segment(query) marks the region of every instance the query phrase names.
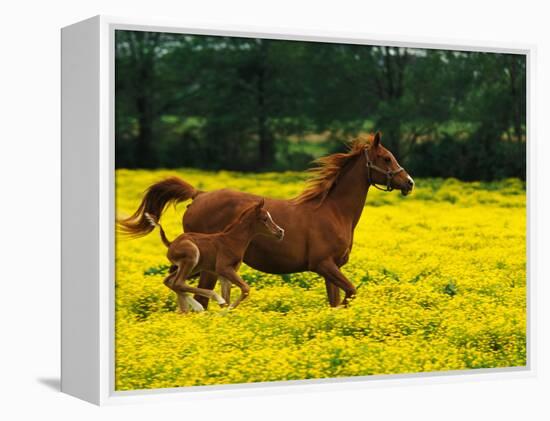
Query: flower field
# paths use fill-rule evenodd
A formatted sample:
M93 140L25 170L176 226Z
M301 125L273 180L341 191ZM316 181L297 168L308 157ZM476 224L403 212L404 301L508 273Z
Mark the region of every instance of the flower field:
M343 272L358 288L357 298L346 308L333 309L328 306L324 281L313 272L280 276L260 273L244 265L239 272L252 288L250 297L235 310L222 309L213 301L206 312L182 315L177 313L175 295L162 284L169 265L157 230L140 240L116 236L116 390L123 390L319 378L516 366L526 366L526 197L523 182L513 179L490 183L466 183L451 179L418 179L415 191L408 197L371 189L363 215L356 230L353 251ZM171 171L117 170L117 216L126 217L136 209L146 187L167 176L177 175L202 190L227 187L272 197L291 198L304 189L305 173L247 174L191 170ZM185 202L164 212L162 222L170 240L182 231L181 217L186 207Z

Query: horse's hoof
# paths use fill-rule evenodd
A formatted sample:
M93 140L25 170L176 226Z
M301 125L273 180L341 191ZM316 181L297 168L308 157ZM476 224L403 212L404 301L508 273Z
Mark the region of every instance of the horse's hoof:
M189 296L185 296L185 300L186 300L190 307L193 311L198 312L204 311L204 307L197 301L192 297Z

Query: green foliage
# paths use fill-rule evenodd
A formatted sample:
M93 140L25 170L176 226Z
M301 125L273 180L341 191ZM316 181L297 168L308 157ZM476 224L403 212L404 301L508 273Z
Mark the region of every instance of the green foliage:
M451 297L453 297L457 294L458 290L456 285L454 281L450 280L445 286L443 290L443 292Z
M162 264L160 265L154 266L149 268L144 271L144 275L149 276L155 275L159 275L159 274L163 275L168 273L169 265Z
M213 170L262 171L304 170L316 157L343 149L342 142L362 132L382 130L384 143L415 177L452 177L468 180L489 180L513 177L525 179L526 79L526 59L521 55L369 46L125 31L116 31L116 114L115 123L117 168L168 168L191 167Z
M525 179L526 173L526 149L524 143L519 144L514 142L504 141L495 142L489 145L481 143L475 139L474 135L466 140L456 139L447 133L443 133L442 137L434 141L421 143L415 146L404 164L409 172L418 177L430 176L435 177L454 177L464 180L492 180L505 178L511 176Z

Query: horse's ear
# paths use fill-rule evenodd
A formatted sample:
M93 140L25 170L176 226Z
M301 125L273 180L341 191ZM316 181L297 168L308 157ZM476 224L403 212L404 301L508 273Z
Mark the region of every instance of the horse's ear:
M375 148L376 148L380 145L381 139L381 133L378 131L377 131L374 136L372 147Z
M256 206L256 208L258 211L264 207L265 202L264 198L261 198Z

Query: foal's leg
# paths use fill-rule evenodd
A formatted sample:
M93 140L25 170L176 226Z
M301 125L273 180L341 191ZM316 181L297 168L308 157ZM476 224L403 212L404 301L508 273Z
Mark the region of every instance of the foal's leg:
M203 289L214 290L217 280L217 275L213 273L203 271L200 275L200 279L198 285L199 288ZM206 309L207 309L209 301L207 297L200 295L195 295L194 298ZM229 301L226 299L227 303Z
M175 287L175 281L176 279L178 266L173 265L176 269L169 274L164 280L165 285L176 293L178 303L178 307L182 313L187 313L189 310L191 308L197 311L202 311L204 308L197 302L179 289Z
M182 285L182 290L185 290L186 293L192 293L199 297L204 297L208 299L212 299L216 301L220 306L224 306L226 303L225 299L223 298L214 291L206 289L199 288L193 287L187 284ZM199 300L196 302L200 304Z
M177 300L178 304L178 307L182 313L187 313L189 310L189 303L186 299L184 294L180 293L174 286L175 281L177 273L177 266L174 265L176 270L171 272L163 281L164 285L176 293Z
M166 286L171 289L172 284L173 285L175 277L176 277L177 273L178 272L172 272L167 276L166 276L163 282L165 286Z
M219 274L221 277L235 285L240 288L241 292L240 296L234 302L230 304L230 308L236 308L240 303L242 301L247 298L250 292L250 288L248 284L233 270L227 270Z
M203 311L204 309L200 303L196 302L193 298L188 296L187 287L190 287L184 282L191 273L196 263L195 258L187 258L178 262L178 268L176 273L167 277L164 282L166 286L173 290L178 295L178 304L182 313L185 313L189 311L189 307L196 311Z
M344 306L354 297L356 293L356 289L354 285L344 276L336 264L331 260L325 260L319 264L315 271L335 286L344 290L345 294L343 302Z
M204 310L204 307L197 301L188 295L189 293L215 300L216 300L221 307L226 304L225 300L214 291L190 286L185 282L192 271L197 261L193 259L186 259L181 262L175 280L172 285L173 289L178 293L178 298L180 302L180 308L185 300L194 310L199 311Z
M221 290L223 299L225 300L228 305L230 304L231 286L231 282L226 280L227 279L222 278L221 280L220 278L221 286Z

